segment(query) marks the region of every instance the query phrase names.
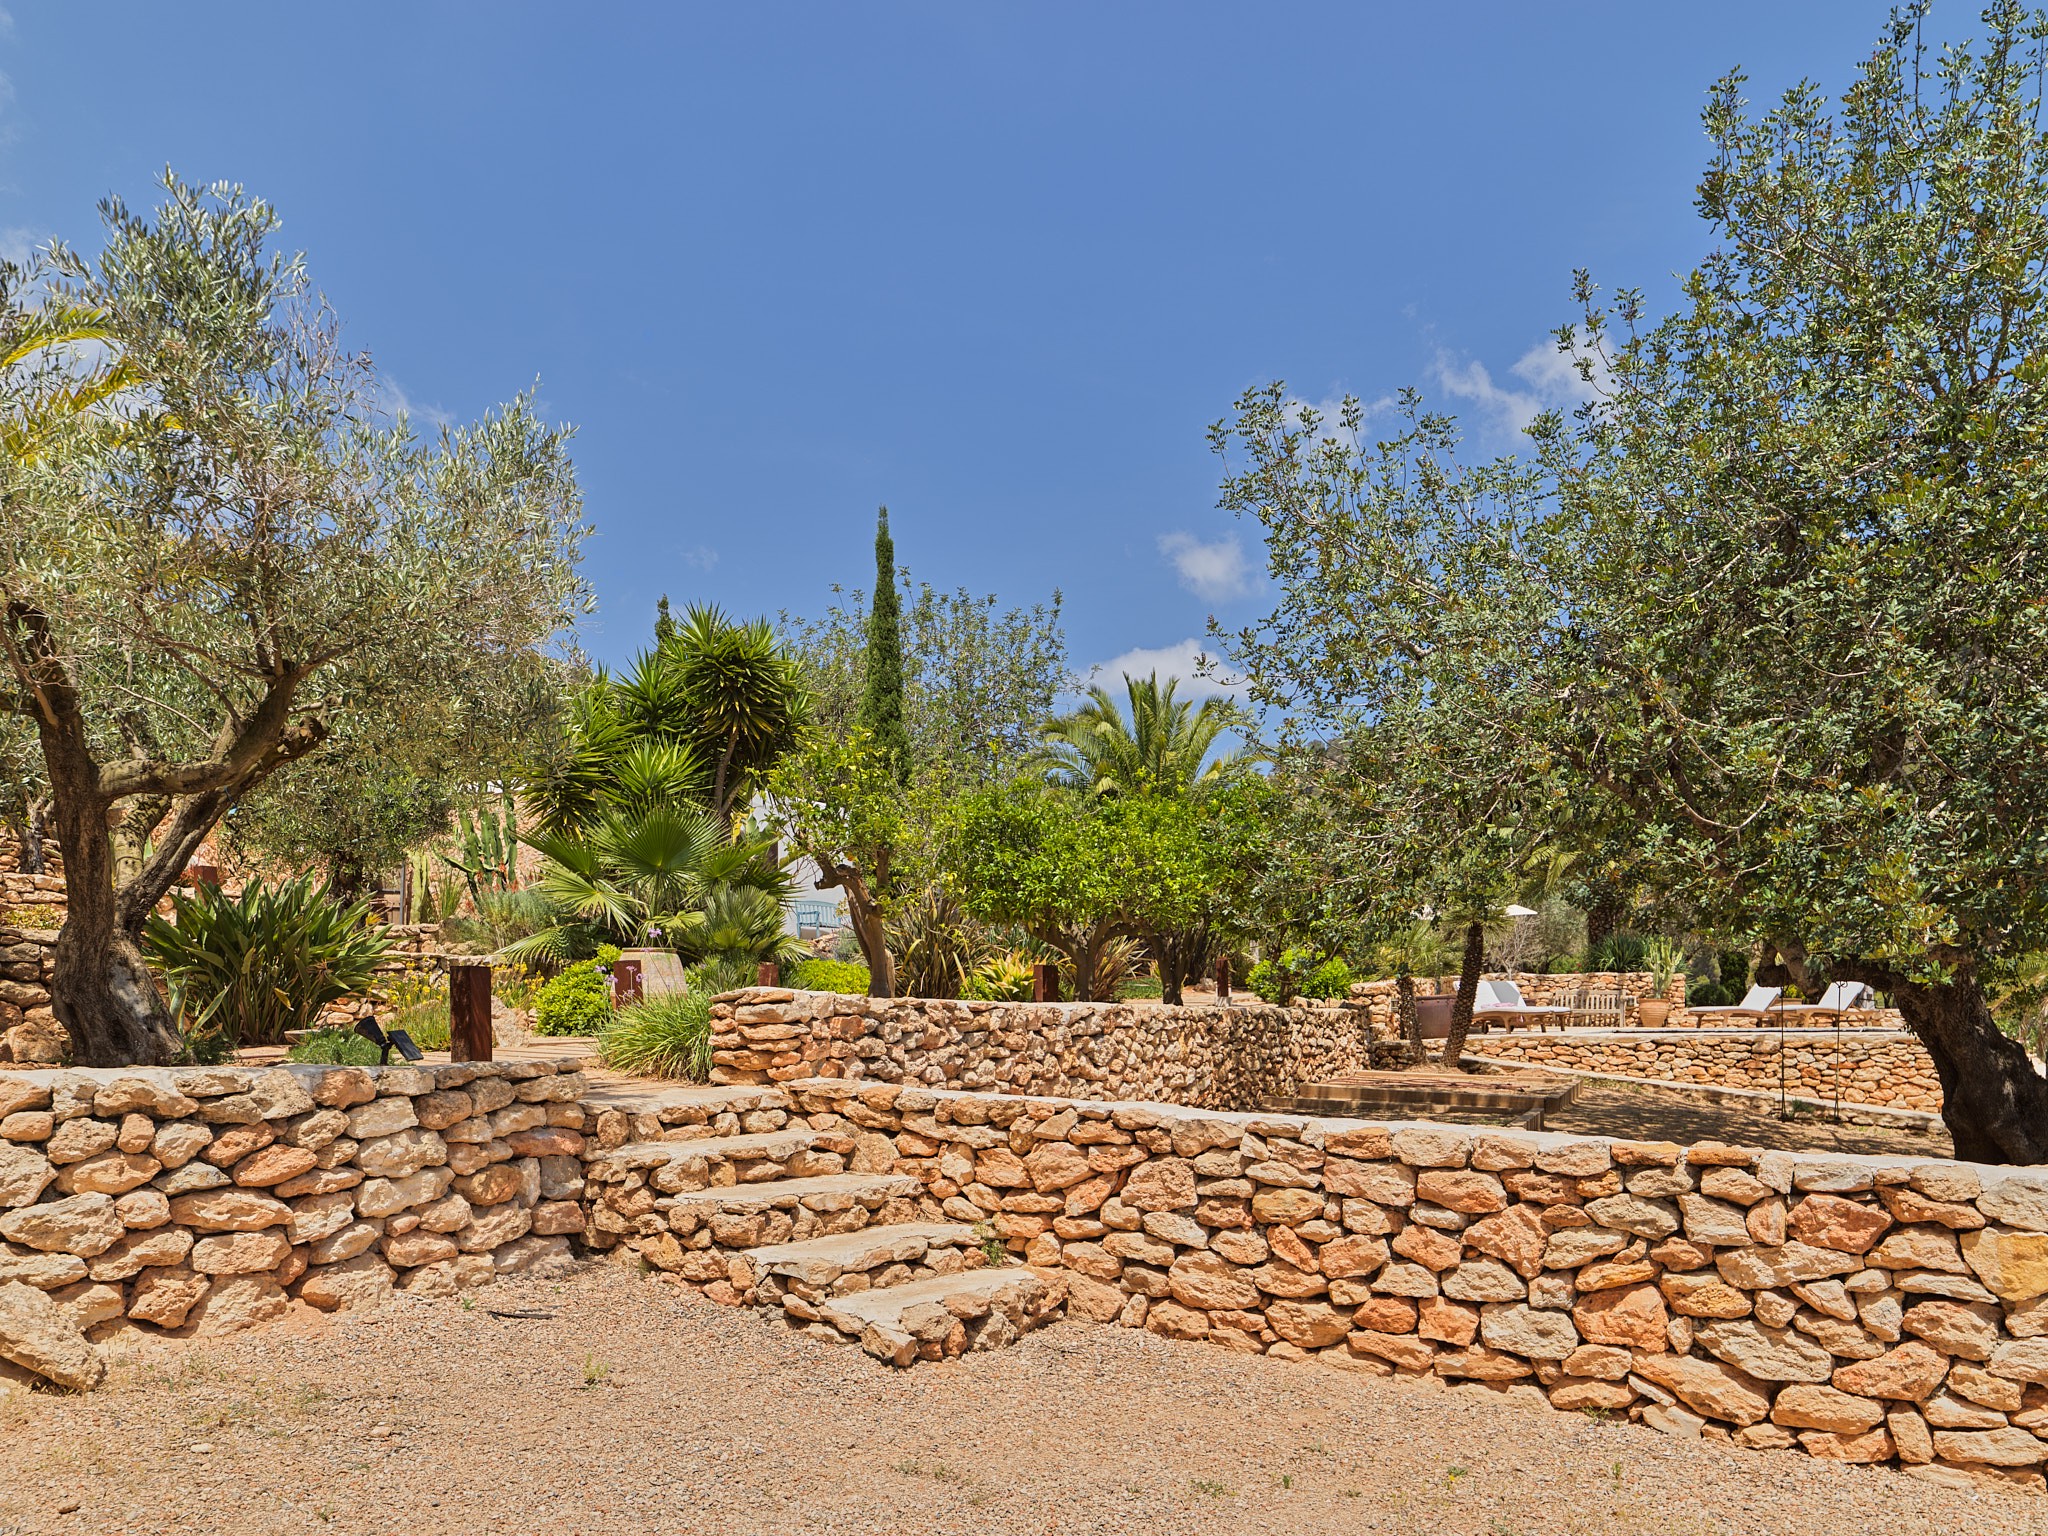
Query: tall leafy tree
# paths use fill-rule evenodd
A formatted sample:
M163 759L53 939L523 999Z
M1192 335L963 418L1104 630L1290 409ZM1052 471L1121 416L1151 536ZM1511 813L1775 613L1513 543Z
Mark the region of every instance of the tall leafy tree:
M1978 45L1923 52L1917 5L1900 12L1837 105L1806 84L1753 114L1732 74L1713 92L1704 118L1714 149L1697 201L1717 244L1661 322L1626 290L1607 308L1581 279L1584 322L1559 334L1594 398L1576 418L1538 421L1535 467L1493 466L1493 498L1443 499L1418 525L1413 498L1362 494L1395 456L1356 441L1359 411L1312 444L1287 427L1277 401L1249 398L1223 436L1238 462L1226 498L1266 523L1282 604L1240 656L1283 691L1370 675L1443 722L1417 775L1444 785L1507 778L1526 784L1546 824L1655 873L1652 895L1766 944L1765 980L1862 979L1888 992L1934 1061L1957 1154L1990 1162L2048 1162L2048 1084L1997 1026L1986 992L2048 936L2048 619L2038 573L2048 566L2048 294L2048 140L2042 126L2043 19L2000 3ZM1406 473L1456 479L1446 444L1407 457Z
M874 603L868 622L865 679L860 722L889 761L899 781L907 783L912 771L910 745L905 722L903 664L900 606L896 586L894 544L889 530L887 507L878 508L875 544L876 576Z
M54 304L91 312L137 387L43 425L32 455L0 454L0 708L35 729L69 886L68 917L54 954L53 1007L83 1064L164 1063L182 1048L137 944L143 923L222 815L392 690L450 688L553 643L585 600L575 569L583 522L564 431L544 426L525 399L428 443L378 415L368 361L345 353L300 261L268 249L278 221L270 206L226 185L202 191L167 177L165 200L152 218L111 199L102 205L105 249L92 265L60 245L4 279L9 328L21 326L20 311ZM53 381L41 364L0 375L0 418L14 431L31 418Z

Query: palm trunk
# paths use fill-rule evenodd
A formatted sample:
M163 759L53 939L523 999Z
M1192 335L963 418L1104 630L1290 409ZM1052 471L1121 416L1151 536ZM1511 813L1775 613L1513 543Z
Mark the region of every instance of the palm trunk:
M1458 987L1453 1005L1449 1033L1444 1045L1441 1064L1455 1069L1459 1064L1472 1023L1483 956L1484 933L1482 924L1474 921L1467 928Z
M1404 972L1397 979L1395 1006L1397 1026L1409 1049L1409 1056L1405 1066L1418 1069L1428 1064L1428 1051L1423 1039L1415 1003L1414 978Z

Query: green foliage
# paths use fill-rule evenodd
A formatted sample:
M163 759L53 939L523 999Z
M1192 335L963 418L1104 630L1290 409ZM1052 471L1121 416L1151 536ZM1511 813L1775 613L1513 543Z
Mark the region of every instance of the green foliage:
M799 961L793 968L790 984L795 989L851 995L866 995L869 983L869 973L865 964L815 958Z
M143 941L151 960L177 988L192 1021L186 1033L218 1034L243 1046L281 1043L286 1030L308 1028L324 1005L369 990L376 967L392 953L389 939L366 924L368 903L340 903L307 876L277 885L250 884L240 896L228 897L212 886L173 896L173 917L150 916Z
M1644 969L1650 943L1644 936L1625 930L1616 930L1592 945L1586 955L1585 968L1589 971L1626 973Z
M351 1029L330 1028L317 1030L292 1045L287 1054L287 1059L294 1062L333 1065L373 1066L380 1064L381 1049Z
M1704 115L1711 156L1696 197L1710 251L1662 320L1630 289L1603 300L1582 273L1558 355L1591 386L1583 412L1538 418L1527 457L1466 464L1453 425L1418 408L1391 441L1365 442L1361 407L1309 424L1279 386L1247 395L1216 439L1232 461L1223 503L1264 523L1280 605L1232 646L1258 697L1320 720L1365 717L1406 746L1381 760L1472 827L1510 827L1509 845L1553 834L1641 893L1660 918L1761 937L1772 977L1810 987L1819 968L1889 991L1934 1055L1958 1157L2038 1163L2048 1156L2048 1085L1994 1025L1983 989L2015 957L2048 944L2041 827L2048 824L2048 617L2038 574L2048 566L2048 370L2048 143L2039 126L2048 42L2035 15L2002 3L1987 10L1980 43L1924 53L1915 6L1886 26L1837 105L1806 83L1752 112L1738 73L1713 88Z
M1332 957L1316 963L1306 951L1292 949L1283 953L1278 960L1263 959L1251 969L1243 985L1269 1003L1285 1004L1297 997L1321 1000L1339 999L1347 996L1354 977L1350 965L1340 957Z
M455 855L441 854L443 862L462 878L477 909L481 912L487 896L517 890L518 811L513 797L508 791L495 807L487 805L458 813L456 829L458 851Z
M1226 787L1250 770L1253 760L1240 752L1216 749L1218 740L1227 731L1248 726L1247 716L1228 700L1212 697L1200 703L1176 698L1177 680L1169 678L1162 689L1155 671L1142 680L1124 675L1129 708L1128 719L1107 689L1091 686L1087 704L1047 726L1044 761L1049 782L1096 796L1176 796Z
M1644 966L1650 975L1653 986L1660 997L1669 987L1683 961L1683 950L1677 942L1667 937L1659 936L1647 941L1644 952Z
M573 698L561 743L530 775L530 795L542 833L567 836L612 818L696 805L720 822L728 820L755 797L761 775L790 745L810 706L799 665L765 620L738 622L713 605L692 605L679 623L663 612L654 649L640 654L628 671L616 678L601 672Z
M875 545L876 579L874 604L868 626L865 683L859 720L899 781L908 784L913 768L905 717L903 659L893 541L889 531L886 505L878 510Z
M609 979L591 962L579 962L568 966L541 987L536 997L534 1032L545 1037L596 1034L613 1015Z
M708 1082L711 1066L710 994L690 989L645 999L619 1011L599 1032L598 1053L609 1067L627 1074Z
M143 923L225 811L244 805L254 825L276 807L263 786L323 750L417 729L449 741L550 674L545 655L586 599L575 569L584 526L564 430L542 424L527 398L427 440L385 413L369 358L337 345L337 324L300 258L270 249L279 215L235 186L192 187L166 174L162 205L147 215L109 197L94 261L56 244L0 284L0 352L59 312L91 313L97 333L88 374L118 387L59 419L47 410L55 393L78 397L81 363L66 347L46 348L0 372L0 437L32 446L6 461L6 512L0 516L0 642L18 681L30 675L44 774L72 878L114 886L113 900L74 907L72 943L111 954L115 963L67 973L61 985L94 993L57 1002L91 1038L76 1040L82 1062L155 1061L178 1048L153 992L120 983ZM477 704L467 722L444 717L442 700Z
M990 956L974 971L961 993L962 998L991 1001L1025 1002L1031 1000L1034 980L1033 964L1029 957L1018 951Z
M897 966L896 989L898 996L958 998L991 949L991 940L984 926L966 914L949 889L935 883L897 906L887 925L889 948Z

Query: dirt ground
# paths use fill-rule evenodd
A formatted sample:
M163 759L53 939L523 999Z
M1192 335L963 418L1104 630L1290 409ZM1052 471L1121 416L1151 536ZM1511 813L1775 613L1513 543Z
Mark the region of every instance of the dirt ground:
M160 1341L122 1360L105 1388L83 1398L37 1394L0 1429L0 1533L464 1533L847 1532L1049 1536L1104 1532L1472 1533L1476 1536L1751 1536L1971 1531L1973 1536L2014 1536L2048 1527L2048 1498L1943 1489L1896 1472L1676 1440L1640 1426L1526 1407L1486 1391L1243 1356L1130 1331L1063 1321L1006 1350L898 1374L858 1353L698 1299L619 1266L591 1264L564 1280L504 1282L462 1300L398 1299L379 1313L300 1318L264 1332L197 1344Z
M1709 1139L1754 1147L1949 1158L1953 1152L1945 1130L1926 1132L1832 1124L1825 1115L1802 1114L1792 1119L1713 1103L1681 1090L1665 1090L1615 1083L1585 1082L1568 1108L1545 1115L1545 1129L1641 1139L1667 1140L1687 1144Z

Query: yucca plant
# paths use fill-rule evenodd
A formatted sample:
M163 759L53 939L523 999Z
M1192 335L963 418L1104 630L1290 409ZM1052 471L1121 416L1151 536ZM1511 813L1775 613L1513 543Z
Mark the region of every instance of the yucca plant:
M164 976L196 1034L221 1037L237 1045L280 1044L287 1030L310 1028L324 1005L368 990L376 968L394 952L390 939L367 925L368 901L342 903L308 875L277 885L251 884L237 897L203 886L192 896L173 894L173 917L150 916L143 937L145 951Z
M601 1031L598 1044L601 1056L611 1069L634 1075L708 1081L711 1065L710 993L690 990L650 997L619 1012Z

